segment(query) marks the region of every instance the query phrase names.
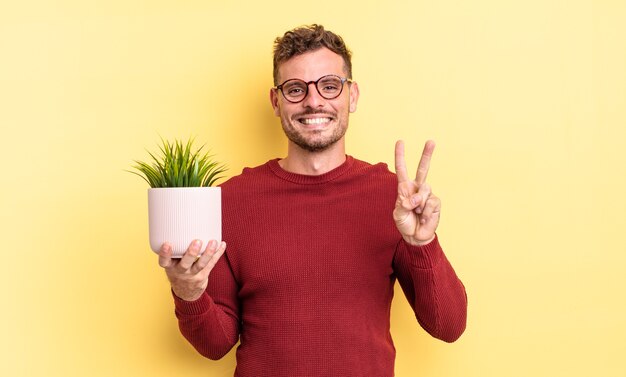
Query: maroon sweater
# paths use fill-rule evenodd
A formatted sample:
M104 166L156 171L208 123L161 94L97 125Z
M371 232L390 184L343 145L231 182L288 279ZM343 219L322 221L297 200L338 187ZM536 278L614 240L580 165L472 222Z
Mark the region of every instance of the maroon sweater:
M395 281L399 282L422 327L433 336L448 342L456 340L465 329L467 302L464 288L444 254L437 239L423 247L414 247L404 242L395 226L392 215L397 193L397 179L384 164L371 165L348 156L346 162L336 169L319 176L304 176L283 171L275 159L255 168L248 168L222 185L223 207L223 238L227 245L227 251L211 273L206 293L195 302L187 302L175 297L176 312L181 332L202 355L215 360L223 356L238 342L236 376L316 376L394 376L395 349L390 334L390 311Z

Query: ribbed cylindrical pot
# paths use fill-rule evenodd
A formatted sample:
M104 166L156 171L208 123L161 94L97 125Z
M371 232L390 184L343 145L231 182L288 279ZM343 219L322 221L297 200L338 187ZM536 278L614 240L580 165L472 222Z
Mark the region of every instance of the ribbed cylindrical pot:
M210 240L221 241L222 234L221 187L182 187L178 188L148 188L149 235L151 249L157 254L163 243L167 242L171 244L173 249L173 257L178 258L182 257L192 241L199 238L202 242L202 252Z

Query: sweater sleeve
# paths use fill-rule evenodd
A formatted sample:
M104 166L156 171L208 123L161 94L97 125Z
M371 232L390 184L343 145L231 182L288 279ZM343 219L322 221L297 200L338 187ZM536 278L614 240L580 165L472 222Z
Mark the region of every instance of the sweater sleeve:
M432 336L446 342L453 342L459 338L466 328L467 302L467 296L463 285L443 252L437 237L427 245L419 246L413 246L402 240L398 243L394 260L394 270L405 295L410 303L421 326Z
M220 359L229 352L239 339L239 303L237 297L238 288L225 254L220 259L210 274L207 288L203 295L197 300L192 302L182 300L174 294L175 312L179 324L179 328L184 337L188 340L201 355L214 360Z

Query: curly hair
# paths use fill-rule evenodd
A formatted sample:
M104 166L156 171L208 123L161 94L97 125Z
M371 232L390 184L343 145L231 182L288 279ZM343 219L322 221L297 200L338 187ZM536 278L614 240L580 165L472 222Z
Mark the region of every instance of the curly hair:
M351 79L352 75L351 52L347 47L341 37L330 31L325 30L322 25L313 24L306 26L302 26L286 32L282 37L277 37L274 42L273 69L274 84L278 86L278 69L279 65L295 56L320 49L320 48L325 47L341 56L344 61L344 67L347 73L347 77Z

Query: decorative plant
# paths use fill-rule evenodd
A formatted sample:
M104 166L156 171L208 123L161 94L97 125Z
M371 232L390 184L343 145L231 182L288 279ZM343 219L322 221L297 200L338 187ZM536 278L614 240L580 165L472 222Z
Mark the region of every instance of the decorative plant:
M194 139L190 139L184 144L181 140L176 140L172 143L162 138L160 147L161 155L157 156L148 151L152 159L152 164L135 160L136 165L133 166L138 172L127 170L130 172L139 176L147 182L151 188L182 187L208 187L213 186L216 181L221 178L220 174L224 173L226 170L225 166L215 161L209 153L201 153L204 145L192 152Z

